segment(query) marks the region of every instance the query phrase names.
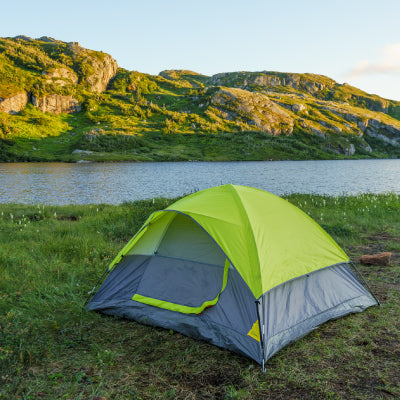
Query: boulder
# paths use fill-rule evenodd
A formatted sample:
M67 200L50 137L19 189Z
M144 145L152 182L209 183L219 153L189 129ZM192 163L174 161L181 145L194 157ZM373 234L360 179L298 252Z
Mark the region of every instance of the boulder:
M356 151L355 152L355 148L354 144L350 143L349 146L344 148L343 150L344 154L348 156L352 156L354 155Z
M380 253L371 255L362 255L360 258L360 263L366 265L376 265L385 266L390 264L391 257L392 253L390 252L384 252Z
M87 150L75 149L77 150L74 150L71 154L89 155L93 153L93 151Z
M296 113L301 112L306 110L307 108L304 104L300 103L296 103L298 104L293 104L291 107L292 111Z
M11 114L16 114L22 110L23 109L24 109L28 101L28 97L26 92L20 92L15 94L14 94L9 97L5 98L0 98L0 111L5 112Z

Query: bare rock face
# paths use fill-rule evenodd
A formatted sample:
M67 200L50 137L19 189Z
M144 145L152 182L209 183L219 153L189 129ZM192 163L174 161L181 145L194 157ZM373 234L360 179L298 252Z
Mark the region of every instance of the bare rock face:
M292 118L288 113L273 102L265 95L255 93L240 89L228 88L222 88L211 97L211 104L217 108L227 113L230 119L241 119L250 125L253 125L262 131L273 135L286 134L291 134L293 131L294 122Z
M321 102L325 104L322 109L327 110L349 122L354 131L361 137L361 136L365 135L379 139L393 146L400 146L400 122L393 118L383 117L375 115L364 109L359 109L345 105L342 105L337 103Z
M78 83L78 76L71 70L67 68L61 68L58 68L51 71L43 71L41 74L47 78L46 83L55 83L61 85L59 86L63 86L69 83L76 84Z
M32 95L32 104L36 107L40 108L41 112L49 112L53 114L72 113L80 111L81 109L79 102L72 96L68 96L55 94L45 96L40 99Z
M105 91L110 81L115 75L118 69L118 65L116 61L108 54L103 54L105 55L101 58L90 57L90 63L94 70L94 73L87 77L86 81L90 86L90 91L100 93Z
M253 85L272 89L278 86L283 86L290 87L296 90L304 90L311 94L314 94L328 87L329 88L333 86L335 82L328 78L311 74L282 73L278 73L270 71L264 71L252 73L241 71L243 72L223 73L214 75L208 80L208 84L241 88L247 88ZM318 79L323 78L324 83Z
M362 255L360 258L360 263L366 265L378 265L385 266L390 264L391 257L392 253L390 252L382 252L384 253L380 253L372 255Z
M13 95L7 98L1 98L0 96L0 111L5 112L11 114L16 114L22 110L23 109L24 109L28 101L28 96L26 92L20 92L18 93Z

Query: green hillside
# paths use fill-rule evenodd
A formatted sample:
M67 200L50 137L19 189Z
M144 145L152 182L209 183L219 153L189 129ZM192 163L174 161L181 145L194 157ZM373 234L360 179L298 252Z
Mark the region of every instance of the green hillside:
M0 161L28 161L131 160L142 161L165 160L244 160L400 157L400 102L384 99L320 75L273 72L269 71L223 73L209 77L189 70L169 70L160 72L157 76L119 68L116 61L106 53L85 49L75 42L66 43L47 37L36 39L19 36L15 38L0 38Z

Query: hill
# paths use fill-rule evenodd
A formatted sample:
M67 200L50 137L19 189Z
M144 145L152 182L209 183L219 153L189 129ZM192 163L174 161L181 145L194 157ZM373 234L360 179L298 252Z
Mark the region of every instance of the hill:
M329 78L321 75L274 72L270 71L221 73L210 77L189 70L165 70L157 76L119 68L116 61L108 54L83 48L76 42L64 42L48 37L33 39L22 35L12 38L0 38L0 161L19 161L137 160L142 161L165 160L241 160L400 157L400 103L369 94L347 84L340 84Z

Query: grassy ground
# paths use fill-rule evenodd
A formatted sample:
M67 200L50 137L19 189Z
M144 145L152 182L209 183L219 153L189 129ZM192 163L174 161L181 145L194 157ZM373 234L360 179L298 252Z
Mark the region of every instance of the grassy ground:
M113 257L138 228L152 210L163 208L172 200L159 199L124 204L119 206L99 205L55 207L45 206L0 205L0 399L249 399L400 399L400 257L400 196L390 194L381 196L331 197L305 195L290 195L287 199L314 217L338 242L356 262L362 253L393 251L392 264L386 267L358 266L382 302L382 307L373 307L362 313L331 321L296 343L284 349L267 362L265 375L255 362L227 351L164 329L144 326L133 322L83 311L83 304L88 293Z

